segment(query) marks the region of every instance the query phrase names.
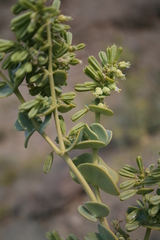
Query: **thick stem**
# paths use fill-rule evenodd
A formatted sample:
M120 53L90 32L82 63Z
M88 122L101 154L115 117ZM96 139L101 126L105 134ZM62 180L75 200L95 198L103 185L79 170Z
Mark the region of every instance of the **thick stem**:
M146 231L144 238L144 240L149 240L149 237L151 232L151 228L147 228Z
M53 74L52 65L52 43L50 27L50 23L48 20L47 29L47 36L49 47L48 53L49 55L49 59L48 68L49 78L50 88L52 99L52 105L54 108L57 104L57 99L55 90ZM54 112L54 116L56 128L59 142L60 148L62 154L62 156L65 151L65 146L63 140L61 131L59 121L57 108L55 108Z

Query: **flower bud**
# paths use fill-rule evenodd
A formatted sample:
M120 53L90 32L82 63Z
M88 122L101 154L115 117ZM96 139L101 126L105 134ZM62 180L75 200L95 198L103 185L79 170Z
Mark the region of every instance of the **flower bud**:
M131 66L130 62L120 61L122 62L119 62L118 66L121 68L129 68Z
M58 20L61 22L71 21L72 19L72 17L63 15L64 14L62 14L58 16Z
M108 85L108 88L111 90L115 90L116 88L116 84L114 83L112 83Z
M98 96L103 94L102 89L100 87L96 87L94 95Z
M111 92L109 88L107 87L103 87L103 93L106 95L110 95L110 91Z
M117 69L115 73L117 77L122 79L125 80L125 76L122 72L121 70Z

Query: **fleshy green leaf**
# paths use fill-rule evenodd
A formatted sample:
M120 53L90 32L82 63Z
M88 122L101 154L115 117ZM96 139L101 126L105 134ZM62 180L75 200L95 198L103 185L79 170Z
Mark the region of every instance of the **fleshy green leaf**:
M75 104L71 104L70 102L70 104L66 105L68 104L60 104L58 107L58 111L62 113L65 113L69 111L74 108L75 108Z
M97 219L92 215L91 214L85 206L80 205L78 208L79 213L84 217L89 220L95 222L97 222Z
M18 131L24 131L23 127L21 126L18 120L19 119L17 119L14 125L14 129L16 129Z
M96 133L93 132L95 131L92 131L90 127L86 124L84 126L84 131L85 135L87 135L90 140L99 140L99 139Z
M101 148L105 147L105 144L102 142L100 141L90 140L88 141L83 141L75 145L77 146L73 147L76 149L81 149L96 148Z
M63 70L57 70L55 71L54 72L54 79L55 85L65 85L67 77L67 75L65 71Z
M100 217L105 217L109 215L110 210L108 206L102 203L95 202L91 201L87 202L84 203L84 204L92 214L94 216L97 218Z
M84 237L85 239L86 240L103 240L100 235L99 233L91 233L93 232L89 233Z
M1 87L0 88L0 98L4 98L10 96L13 92L13 90L6 84Z
M128 189L135 185L136 181L137 180L127 180L129 181L122 182L120 185L120 189Z
M90 110L90 111L95 112L102 114L106 116L112 116L113 115L113 111L110 109L106 107L102 107L97 105L88 105L88 106Z
M133 210L130 214L127 215L127 222L131 222L130 223L134 221L136 218L140 209L136 208L138 209Z
M99 157L98 158L98 165L105 167L108 171L109 174L112 178L115 183L117 183L119 180L119 176L116 171L115 171L111 168Z
M135 230L141 226L141 222L137 221L132 222L134 223L127 223L125 226L128 232L134 231Z
M98 140L99 140L105 143L106 145L109 144L110 140L111 142L112 135L112 131L108 130L105 129L102 125L97 123L94 123L90 125L90 129L98 136Z
M28 114L19 112L18 115L18 121L19 123L25 131L30 132L32 131L34 127L32 123L31 119L28 118Z
M35 117L37 114L41 106L41 104L40 103L36 103L38 104L34 105L28 113L28 116L30 119Z
M147 194L154 191L154 189L152 188L140 188L139 190L138 188L137 194L138 194L142 195Z
M119 197L121 201L123 201L133 196L137 193L138 190L133 190L135 189L131 190L128 190L121 193L120 193Z
M119 191L118 188L114 182L111 177L108 173L107 169L104 169L106 168L93 164L89 163L85 163L78 166L78 169L81 173L88 183L98 187L104 191L112 195L118 196L119 195Z
M110 229L103 226L104 225L99 224L98 227L99 233L102 239L105 240L118 240L118 239L115 235Z
M93 163L92 158L92 154L90 153L84 153L76 157L72 160L76 167L80 165L80 164L87 163ZM117 183L119 179L119 175L111 168L99 157L98 158L98 165L101 166L102 166L107 169L108 173L111 177L115 183ZM70 172L71 176L75 182L79 183L76 177L75 176L72 172Z

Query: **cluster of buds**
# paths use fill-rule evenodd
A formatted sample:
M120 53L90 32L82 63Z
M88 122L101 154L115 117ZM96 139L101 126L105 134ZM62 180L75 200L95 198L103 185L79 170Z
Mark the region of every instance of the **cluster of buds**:
M119 63L118 60L122 52L122 48L120 46L118 49L116 45L112 45L112 46L107 48L105 52L101 51L100 53L99 51L99 56L101 63L101 65L94 56L90 56L88 59L89 65L85 67L84 72L86 75L92 79L92 82L86 82L83 84L77 84L75 87L76 91L92 91L96 98L105 98L105 97L110 95L111 91L115 91L119 92L122 90L117 87L118 79L124 80L126 79L125 75L122 71L123 68L129 68L130 66L130 62L120 61Z

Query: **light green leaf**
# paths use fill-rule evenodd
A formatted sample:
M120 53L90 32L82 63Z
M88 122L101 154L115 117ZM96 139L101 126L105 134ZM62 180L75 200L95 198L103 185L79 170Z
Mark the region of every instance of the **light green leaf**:
M99 233L91 233L93 232L89 233L84 237L85 239L86 240L103 240L100 235Z
M129 181L122 182L120 185L120 189L128 189L135 185L136 181L137 180L127 180Z
M25 102L20 105L19 110L21 111L28 110L34 106L38 101L36 100L30 100L32 101Z
M80 205L78 208L79 213L84 217L89 220L95 222L97 222L97 219L93 216L91 214L85 206Z
M90 125L90 129L98 136L98 140L99 140L105 143L105 145L109 144L110 140L111 142L112 136L112 131L106 130L102 125L97 123L94 123Z
M106 107L102 107L97 105L93 105L92 104L88 105L88 106L90 110L90 111L95 112L102 114L106 116L112 116L113 115L113 111L110 109Z
M59 10L61 2L59 1L61 0L54 0L52 4L53 8L54 6L56 10Z
M141 209L136 208L138 209L133 210L130 214L127 215L127 222L131 223L132 222L135 220L140 210Z
M38 104L34 105L28 113L28 116L30 119L35 117L37 114L41 106L41 104L40 103L36 103Z
M111 168L99 157L98 158L98 165L105 167L108 171L108 173L111 177L116 184L119 180L119 176L116 171L115 171Z
M141 226L141 222L137 221L132 222L134 223L127 223L125 226L128 232L134 231L135 230Z
M62 113L65 113L69 111L74 108L75 108L75 104L71 104L70 102L70 104L66 105L68 104L60 104L58 107L58 111Z
M89 163L85 163L78 166L78 169L81 173L88 183L98 187L104 191L112 195L118 196L119 195L119 191L118 188L114 182L111 177L108 173L108 172L105 168L94 164Z
M152 196L149 198L149 202L154 205L156 205L160 203L160 196L158 195L154 195L156 196Z
M118 239L115 235L110 229L105 227L101 224L98 224L98 228L99 232L100 235L103 240L118 240Z
M83 141L75 145L77 146L73 147L76 149L81 149L96 148L102 148L106 146L103 142L94 140L91 140L87 141Z
M99 139L96 133L93 132L95 131L92 131L90 127L86 124L84 126L84 131L85 137L87 134L88 138L88 139L93 140L99 140Z
M84 204L92 214L93 216L97 218L101 217L105 217L109 215L110 210L108 206L102 203L100 203L92 201L87 201L89 202L85 202Z
M76 167L80 165L80 164L87 163L93 163L92 158L92 154L90 153L84 153L76 157L72 160ZM98 165L103 167L107 169L105 170L109 172L108 173L111 177L115 183L117 183L119 179L119 175L111 168L99 157L98 158ZM71 172L70 171L71 176L75 182L79 183L77 179L73 173Z
M119 169L119 174L124 177L133 178L137 179L136 178L136 175L126 170L122 169L120 171Z
M139 190L138 188L137 194L138 194L142 195L147 194L154 191L154 189L152 188L140 188Z
M135 189L131 190L128 190L121 193L120 193L119 197L121 201L123 201L133 196L137 193L138 190L133 190Z

